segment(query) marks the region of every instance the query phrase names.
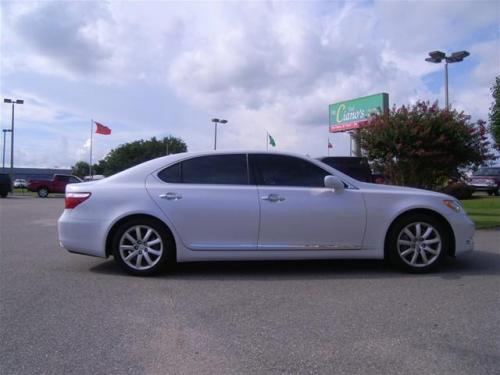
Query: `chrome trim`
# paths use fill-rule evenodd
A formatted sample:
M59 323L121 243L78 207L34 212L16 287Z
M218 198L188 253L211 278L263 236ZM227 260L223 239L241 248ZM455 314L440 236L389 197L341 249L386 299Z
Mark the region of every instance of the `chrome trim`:
M248 251L275 250L293 250L297 251L314 250L361 250L363 247L356 245L350 245L318 244L294 245L259 245L255 246L251 245L231 245L209 244L193 244L188 246L189 249L196 251L205 251L203 250L212 251L239 251L243 250Z

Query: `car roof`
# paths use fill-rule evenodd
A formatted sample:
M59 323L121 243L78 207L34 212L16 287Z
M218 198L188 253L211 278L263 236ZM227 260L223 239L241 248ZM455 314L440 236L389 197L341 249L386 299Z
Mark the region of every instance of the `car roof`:
M212 150L210 151L188 152L173 154L150 160L132 167L102 180L95 181L95 183L103 183L106 181L124 181L141 179L145 178L149 175L174 163L185 159L189 159L195 157L215 155L240 154L258 154L281 155L296 157L302 159L307 160L325 169L330 169L336 175L350 184L355 186L361 182L352 178L337 170L307 155L292 152L272 151L250 150Z

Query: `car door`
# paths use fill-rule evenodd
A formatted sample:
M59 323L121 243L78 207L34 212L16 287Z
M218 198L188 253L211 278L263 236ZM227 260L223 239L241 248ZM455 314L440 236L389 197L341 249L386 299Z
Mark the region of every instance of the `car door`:
M248 163L246 154L223 154L196 157L178 162L151 176L147 180L147 190L173 225L185 245L192 250L255 250L257 246L259 219L259 205L256 185L249 185Z
M261 215L258 248L271 250L288 249L311 250L317 249L332 250L336 249L353 250L361 248L366 222L366 212L363 198L360 190L347 188L340 194L324 187L324 177L331 173L305 159L286 155L264 154L250 154L249 159L256 178L260 200Z
M54 178L52 186L53 191L51 192L56 193L65 193L65 188L68 183L69 179L69 176L59 175L55 175Z

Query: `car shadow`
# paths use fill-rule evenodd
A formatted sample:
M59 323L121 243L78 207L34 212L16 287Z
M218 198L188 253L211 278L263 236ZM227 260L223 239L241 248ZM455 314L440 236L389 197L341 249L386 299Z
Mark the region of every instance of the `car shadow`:
M243 279L251 280L282 279L294 280L303 279L364 279L415 277L414 274L401 271L391 266L388 262L381 260L303 260L299 261L243 261L180 263L171 266L163 273L159 274L156 278L161 278L181 280L206 280ZM426 274L418 275L418 277L438 277L446 279L459 279L466 276L484 275L500 275L500 254L481 251L476 251L457 258L448 258L445 263L438 271ZM91 272L109 275L127 275L112 259L89 268Z

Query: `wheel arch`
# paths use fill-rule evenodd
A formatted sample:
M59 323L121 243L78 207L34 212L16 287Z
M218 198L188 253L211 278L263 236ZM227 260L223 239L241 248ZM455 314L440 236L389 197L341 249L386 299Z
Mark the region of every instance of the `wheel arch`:
M455 252L456 244L455 236L452 228L450 224L446 218L441 214L433 210L425 208L415 208L403 212L398 215L391 223L385 235L384 244L384 258L388 258L389 244L389 239L391 232L398 221L402 218L408 215L417 214L424 214L429 215L433 217L441 223L445 227L449 241L450 247L447 255L451 256L455 256Z
M112 244L113 238L116 232L121 225L126 222L133 219L147 218L155 221L164 228L171 238L174 244L175 248L172 255L174 256L174 263L177 259L177 245L174 234L168 225L162 220L157 217L150 214L135 213L123 217L116 221L111 227L108 232L106 236L105 247L105 254L108 258L112 253Z

